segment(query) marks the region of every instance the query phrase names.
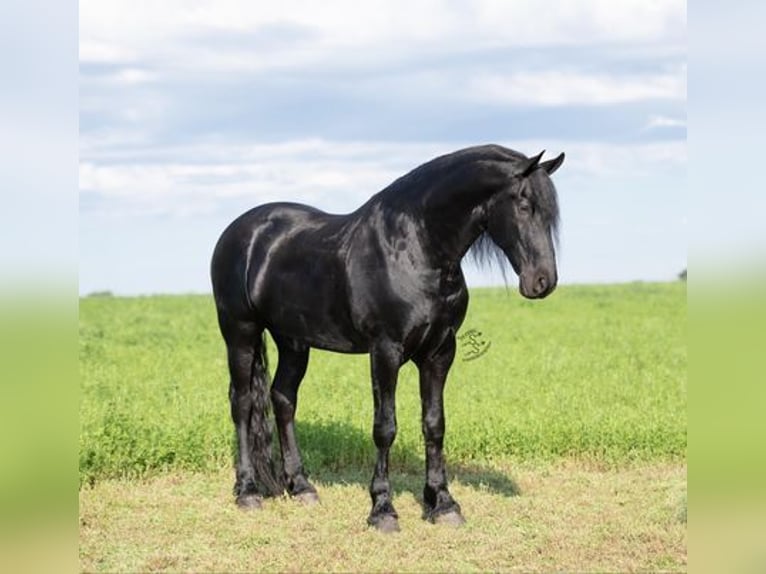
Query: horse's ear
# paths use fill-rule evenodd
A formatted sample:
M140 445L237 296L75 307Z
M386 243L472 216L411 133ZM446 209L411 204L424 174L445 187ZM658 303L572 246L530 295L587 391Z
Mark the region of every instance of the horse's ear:
M523 178L527 176L533 171L537 168L541 158L545 151L544 149L537 155L533 157L527 159L522 162L520 168L520 174Z
M548 160L539 164L550 176L560 167L563 162L565 158L565 154L563 152L558 156L552 160Z

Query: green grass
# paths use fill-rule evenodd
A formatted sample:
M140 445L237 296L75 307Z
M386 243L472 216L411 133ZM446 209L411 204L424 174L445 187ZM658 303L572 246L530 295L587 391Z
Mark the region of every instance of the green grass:
M447 439L446 450L450 468L468 470L495 462L552 462L563 459L581 459L609 466L638 462L684 460L686 451L686 283L632 284L606 286L561 286L551 298L536 302L524 300L512 289L473 289L468 314L462 330L478 329L490 349L476 360L463 360L469 349L461 348L446 390ZM231 464L233 431L229 418L225 350L217 328L212 297L211 296L87 297L80 300L80 484L93 485L104 479L148 477L171 471L216 471ZM297 431L308 470L316 475L341 471L370 472L374 453L371 437L372 405L367 357L314 352L300 393ZM399 430L392 458L393 470L415 472L423 468L416 370L410 364L401 370L397 401ZM278 357L272 347L270 355L273 370Z

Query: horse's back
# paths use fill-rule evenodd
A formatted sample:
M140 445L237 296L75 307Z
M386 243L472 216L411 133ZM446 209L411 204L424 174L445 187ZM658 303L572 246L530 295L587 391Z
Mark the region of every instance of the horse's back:
M211 270L215 298L218 309L243 320L252 320L271 330L274 334L303 341L314 346L350 351L357 350L359 343L353 335L346 293L347 287L342 248L345 238L346 216L332 215L304 205L287 203L276 203L261 206L247 212L234 221L223 233L214 252Z

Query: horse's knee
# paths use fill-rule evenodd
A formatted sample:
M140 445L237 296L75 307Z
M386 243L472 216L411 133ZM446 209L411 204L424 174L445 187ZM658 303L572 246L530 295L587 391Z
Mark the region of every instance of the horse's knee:
M389 448L393 443L395 439L397 430L396 427L396 421L393 419L387 419L383 421L376 421L373 430L373 438L375 443L378 448Z
M423 417L422 424L422 431L425 441L432 444L441 445L445 434L445 425L443 416L435 416L427 415Z

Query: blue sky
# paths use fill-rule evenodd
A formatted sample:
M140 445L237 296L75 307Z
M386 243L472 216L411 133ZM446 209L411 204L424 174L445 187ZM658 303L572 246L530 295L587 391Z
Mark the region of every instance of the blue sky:
M678 1L557 1L323 2L170 1L158 3L83 0L80 4L80 293L109 290L119 294L209 292L208 261L217 237L228 222L253 205L274 200L299 201L333 212L349 212L398 176L437 155L479 143L497 142L531 155L545 148L551 156L564 150L568 158L555 178L561 202L562 224L559 272L563 284L672 279L686 266L687 233L686 136L686 5ZM501 283L500 273L487 273L466 266L470 285Z

